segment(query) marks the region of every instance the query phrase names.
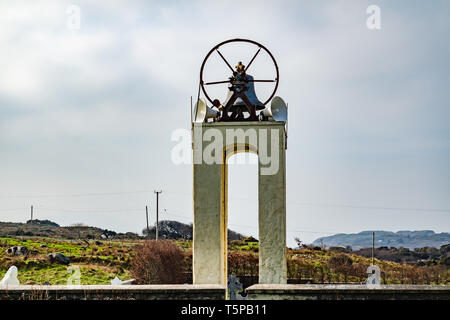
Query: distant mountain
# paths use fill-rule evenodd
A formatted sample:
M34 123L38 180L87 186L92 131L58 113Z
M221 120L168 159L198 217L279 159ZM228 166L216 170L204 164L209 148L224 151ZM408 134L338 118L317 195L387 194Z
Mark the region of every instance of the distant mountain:
M438 248L446 244L450 244L450 233L436 233L430 230L424 230L420 231L399 231L395 233L387 231L375 231L375 247L402 247L412 249L426 247L434 247ZM351 246L355 250L363 248L367 248L372 246L372 231L365 231L355 234L338 234L331 236L318 238L312 244L319 245L323 244L328 247L333 246Z

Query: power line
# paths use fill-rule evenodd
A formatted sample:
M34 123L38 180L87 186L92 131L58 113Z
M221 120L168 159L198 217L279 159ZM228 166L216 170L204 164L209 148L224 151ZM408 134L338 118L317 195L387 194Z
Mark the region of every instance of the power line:
M317 203L287 202L290 204L305 206L332 207L352 208L357 209L382 210L412 211L421 212L450 212L450 210L440 209L409 208L401 207L361 206L341 204ZM141 212L142 209L65 209L49 208L40 206L38 210L45 211L50 211L71 212L75 213L79 212L96 213L130 212ZM152 192L149 190L143 190L141 191L133 191L117 192L101 193L67 194L52 195L30 196L33 197L66 197L89 196L118 195L144 193ZM303 230L286 230L290 233L303 233L326 234L335 234L340 232L319 231ZM159 220L159 195L163 191L154 191L157 197L156 216L156 238L158 238ZM192 216L190 217L165 212L169 215L178 217L189 220L192 224ZM191 193L167 191L164 193L191 196ZM16 211L25 210L28 208L8 208L4 209L0 209L0 211ZM257 229L257 226L239 225L230 224L230 226ZM27 196L8 196L11 197L29 197ZM238 197L241 199L248 199L248 197L244 198ZM171 210L171 212L178 212L175 210ZM33 211L33 206L31 210Z
M39 210L50 211L73 212L75 213L80 212L84 212L88 213L93 212L107 213L112 212L140 212L143 210L141 209L65 209L49 208L43 207Z
M76 210L70 209L61 209L40 207L39 210L42 211L50 211L73 212L87 212L85 213L94 212L106 213L115 212L142 212L142 209L115 209L109 210L89 209L91 210L85 209ZM328 231L308 230L298 230L288 229L286 233L300 233L323 234L335 234L342 233L342 231L338 231L332 232ZM192 216L187 216L179 214L171 213L174 212L181 213L176 210L172 210L171 209L169 213L165 208L164 211L167 215L182 218L188 220L192 224ZM238 224L229 224L229 226L234 227L241 227L254 229L258 229L258 226L253 226ZM28 208L11 208L10 210L25 210ZM158 226L159 222L158 220L157 224ZM0 211L5 211L4 209Z
M336 207L358 209L381 210L390 210L405 211L428 212L449 212L450 214L450 209L428 208L416 208L398 207L376 206L362 206L347 204L339 204L321 203L299 202L287 201L287 204L290 204L302 206L306 206L329 207ZM191 197L193 195L189 193L177 192L165 192L171 194L177 194ZM250 197L228 197L231 199L244 200L248 200Z
M363 206L348 204L313 203L303 202L297 202L287 201L287 204L290 204L302 206L331 207L359 209L378 210L392 210L413 212L411 211L420 212L435 212L450 213L450 209L428 208L418 208L398 207L376 206ZM108 192L100 193L87 193L65 194L61 194L27 195L0 195L0 198L35 198L80 197L109 196L148 193L153 192L150 190L141 190L139 191ZM192 197L191 193L167 191L164 193L182 195ZM232 199L247 200L250 198L248 197L228 197ZM21 209L7 209L1 211L19 210Z
M65 197L69 197L100 196L121 195L134 194L145 193L149 193L152 191L150 190L143 190L139 191L135 191L115 192L93 193L87 193L65 194L58 194L28 195L0 195L0 198L50 198Z
M10 208L0 209L1 212L16 211L28 210L30 208L23 207L25 208Z
M192 217L188 217L183 215L181 215L170 213L173 212L177 212L179 211L171 210L170 211L170 212L167 212L165 209L165 213L168 215L169 215L182 218L190 220L192 219Z
M323 234L334 234L341 233L341 230L340 232L320 231L300 230L287 230L287 232L292 233L304 233ZM258 229L258 226L253 226L238 224L228 224L229 226L234 227L243 227L247 228ZM167 214L169 215L183 218L191 220L190 219L193 217L189 217L170 213L166 211ZM172 213L175 210L171 210Z
M335 234L340 232L334 232L316 231L298 230L287 230L287 232L292 233L306 233L323 234ZM239 225L234 224L229 224L229 226L236 227L243 227L255 229L258 229L258 226Z
M342 204L329 204L311 203L307 203L287 202L296 205L314 206L327 207L334 207L353 208L358 209L381 210L386 210L407 211L430 212L450 212L450 209L437 209L415 208L395 207L373 206L361 206Z

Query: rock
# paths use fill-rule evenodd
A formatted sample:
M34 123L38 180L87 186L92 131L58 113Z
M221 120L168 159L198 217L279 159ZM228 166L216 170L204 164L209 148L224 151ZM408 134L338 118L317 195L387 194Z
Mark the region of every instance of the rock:
M17 277L18 273L18 270L16 266L11 266L8 270L4 277L0 282L0 286L9 286L20 285L20 283Z
M40 247L43 248L47 248L47 245L45 244L41 244Z
M70 259L64 255L60 253L52 253L48 255L48 257L51 263L55 263L55 262L67 265L70 264Z
M122 281L116 276L112 281L111 279L111 285L122 285Z
M28 253L28 248L23 246L15 246L10 248L9 248L5 251L7 254L18 255L24 255Z
M111 285L130 285L134 283L135 279L132 279L123 281L121 280L116 276L112 281L111 279Z

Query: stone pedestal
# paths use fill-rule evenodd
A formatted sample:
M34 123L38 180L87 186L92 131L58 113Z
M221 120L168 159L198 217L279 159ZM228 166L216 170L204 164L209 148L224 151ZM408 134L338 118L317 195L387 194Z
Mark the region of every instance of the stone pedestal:
M259 283L273 284L286 284L287 271L286 258L286 182L285 159L285 128L283 122L221 122L212 123L195 124L193 129L194 187L193 270L193 284L226 284L227 272L227 159L232 155L238 152L252 152L257 154L259 159L258 182L259 238L260 242L259 257Z

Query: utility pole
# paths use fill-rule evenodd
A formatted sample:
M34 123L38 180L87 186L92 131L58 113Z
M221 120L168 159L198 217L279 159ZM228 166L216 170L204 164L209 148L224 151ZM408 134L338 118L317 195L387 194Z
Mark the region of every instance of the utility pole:
M156 232L155 239L158 240L159 221L159 194L162 193L162 190L158 191L154 191L154 192L156 195Z
M146 206L146 218L147 232L147 236L149 239L150 235L149 223L148 216L148 206Z
M33 222L33 205L31 205L31 225Z
M375 232L372 232L372 265L374 265L374 250L375 236Z

